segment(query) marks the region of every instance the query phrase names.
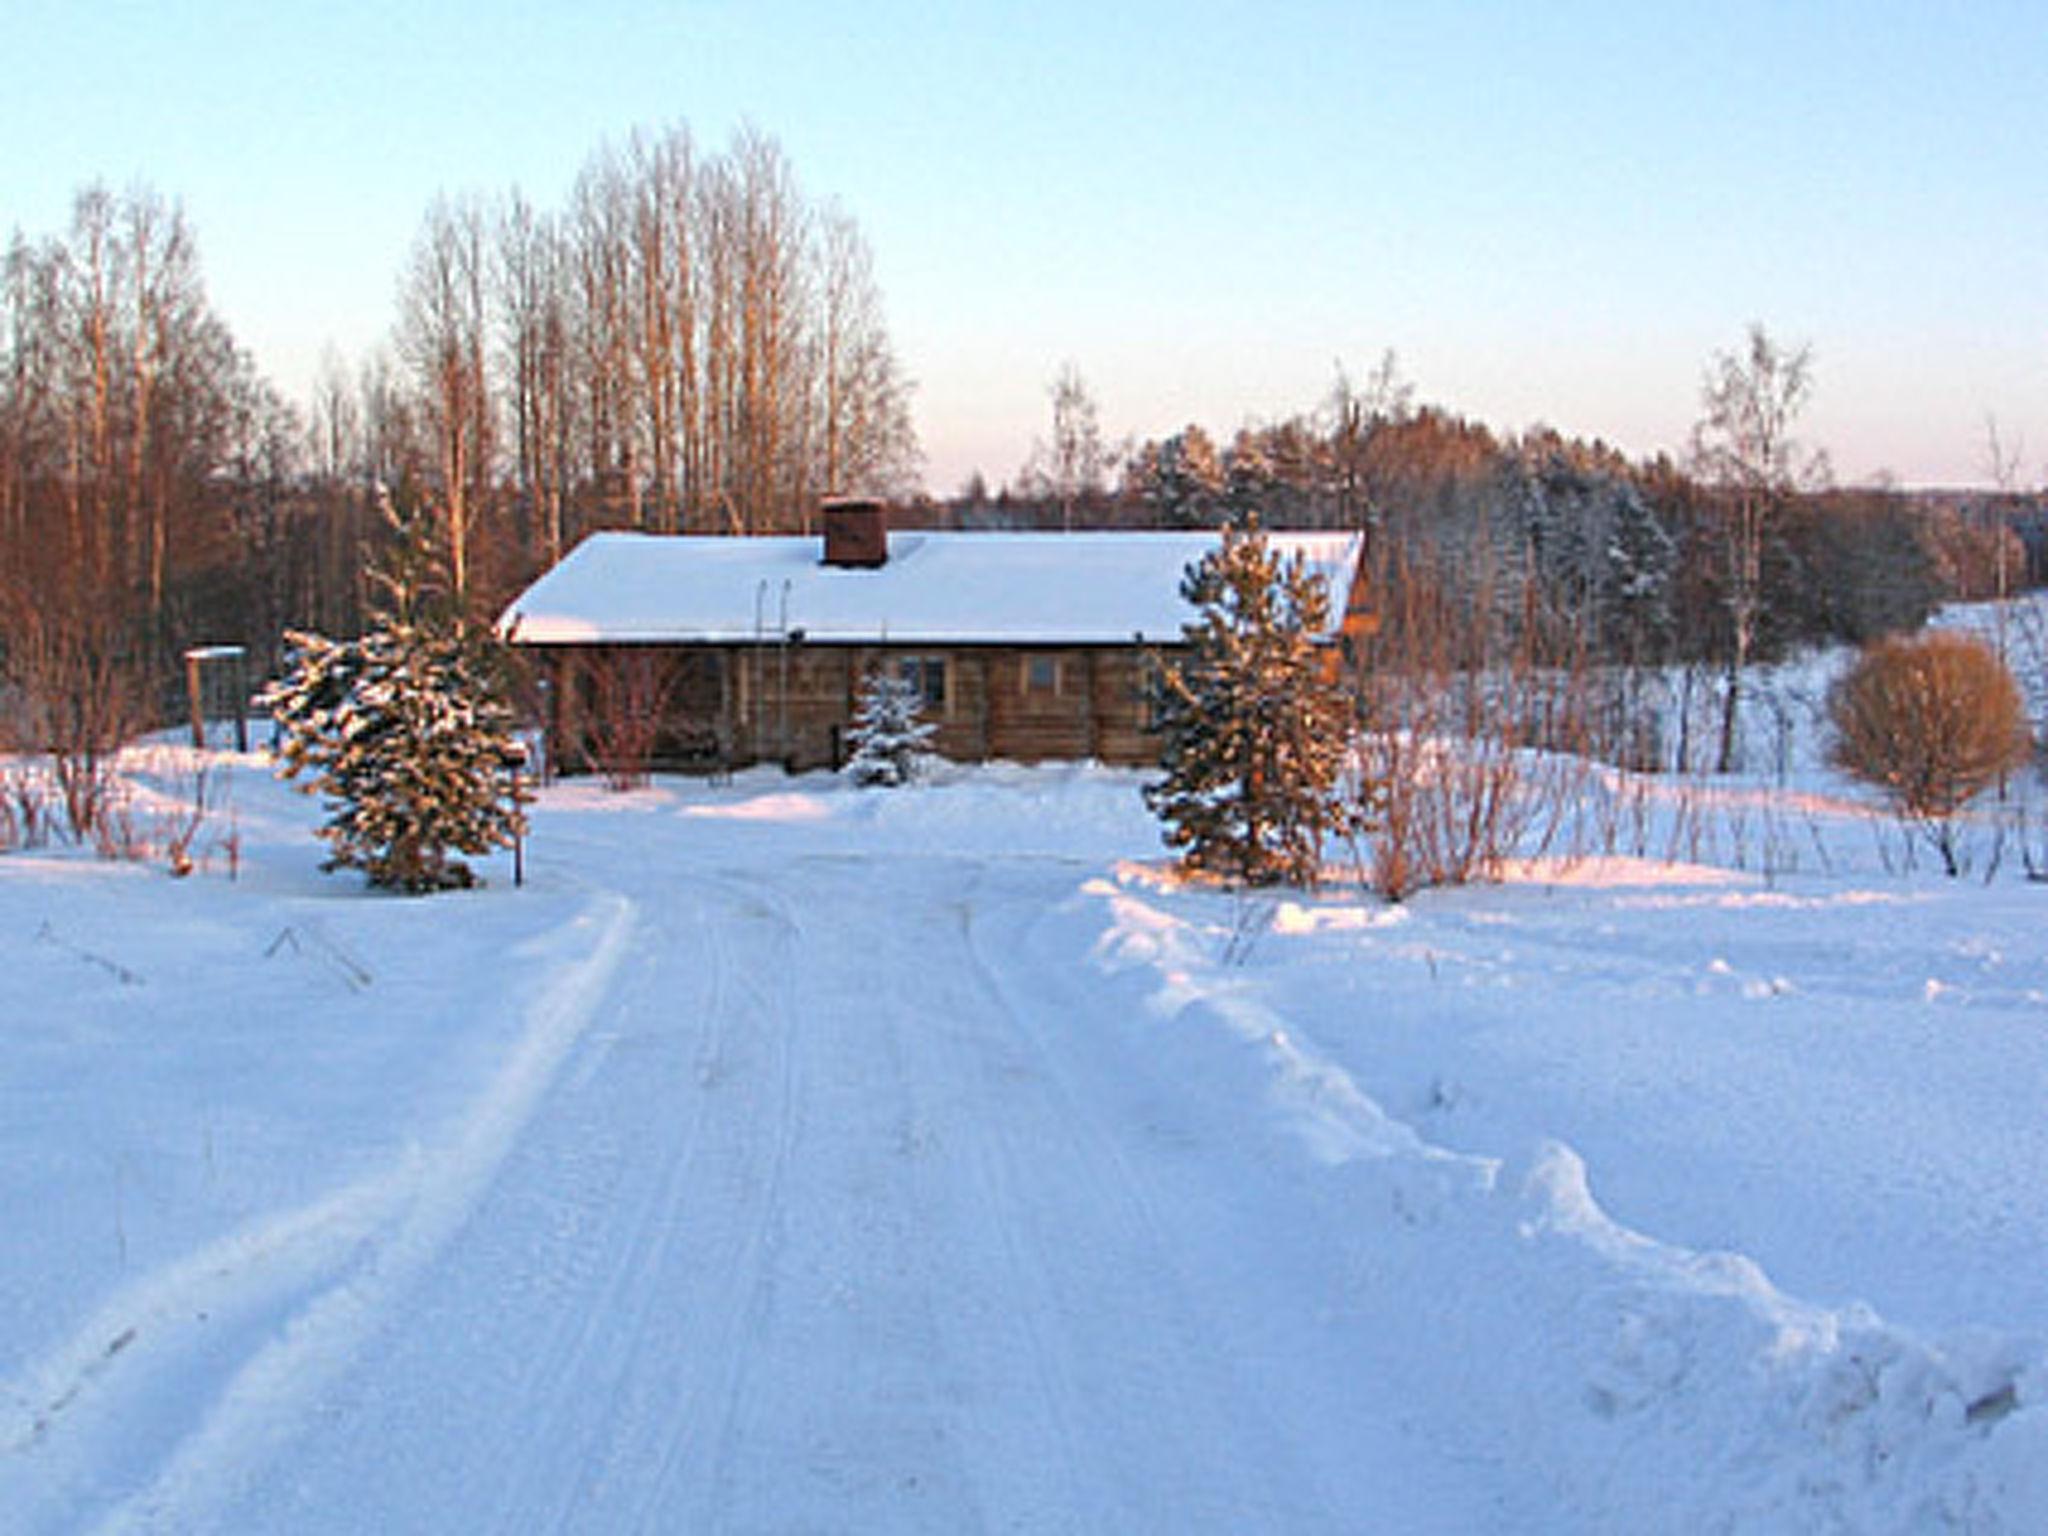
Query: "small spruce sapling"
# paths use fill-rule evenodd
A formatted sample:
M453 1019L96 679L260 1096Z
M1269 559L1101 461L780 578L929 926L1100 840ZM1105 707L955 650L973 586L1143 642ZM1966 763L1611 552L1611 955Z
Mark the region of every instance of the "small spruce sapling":
M458 854L479 855L510 844L525 826L522 810L505 783L503 769L515 750L511 713L495 685L484 641L454 613L425 516L407 521L386 508L398 541L372 577L379 594L372 630L357 640L337 641L312 633L291 632L292 669L263 696L281 728L279 775L308 778L301 789L325 796L330 815L318 832L333 850L323 869L361 868L372 886L415 894L474 885L476 876Z
M854 783L863 787L898 787L917 776L921 759L927 755L936 726L921 719L922 697L916 684L907 678L878 671L869 674L862 688L850 737L852 750L844 769Z

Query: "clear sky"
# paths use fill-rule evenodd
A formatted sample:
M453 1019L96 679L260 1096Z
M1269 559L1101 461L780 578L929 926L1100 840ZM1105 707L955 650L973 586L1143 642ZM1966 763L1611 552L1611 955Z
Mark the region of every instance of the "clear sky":
M683 121L711 147L748 120L781 140L809 194L840 199L869 235L936 491L951 492L972 467L1008 479L1046 428L1048 383L1065 360L1081 368L1111 434L1161 435L1194 420L1219 433L1314 406L1340 360L1360 375L1390 346L1420 395L1507 430L1543 421L1641 453L1684 446L1708 355L1737 346L1749 320L1815 350L1816 394L1804 427L1852 482L1888 469L1908 484L1982 480L1986 413L2025 443L2028 479L2048 477L2048 12L2044 0L1416 3L939 4L898 0L547 3L9 0L0 9L0 229L56 232L79 185L144 181L187 207L216 306L280 387L302 399L326 344L357 359L388 332L404 253L434 193L520 189L554 207L599 141Z

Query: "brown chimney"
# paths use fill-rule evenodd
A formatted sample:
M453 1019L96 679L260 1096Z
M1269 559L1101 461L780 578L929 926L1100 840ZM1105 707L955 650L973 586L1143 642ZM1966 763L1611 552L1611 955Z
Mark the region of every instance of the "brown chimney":
M824 501L821 508L824 537L823 564L836 567L873 568L885 564L888 556L886 507L881 502L869 499L835 498Z

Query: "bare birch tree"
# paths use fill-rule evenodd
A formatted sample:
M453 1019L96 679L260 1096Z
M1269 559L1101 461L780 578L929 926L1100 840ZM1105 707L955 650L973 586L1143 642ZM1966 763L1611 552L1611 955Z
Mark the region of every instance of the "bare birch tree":
M683 126L598 149L585 164L561 213L550 216L515 192L489 222L487 263L472 260L482 219L476 203L440 201L428 213L404 286L398 346L410 387L401 403L418 426L425 480L449 502L451 563L472 586L476 520L496 504L520 509L515 526L497 530L527 570L555 560L585 531L597 527L756 533L808 527L813 502L831 490L891 495L915 484L917 453L905 380L889 340L868 246L850 216L806 199L783 149L761 131L743 128L721 153L701 154Z
M570 396L568 264L561 235L554 221L515 193L498 220L495 270L501 352L505 360L501 394L507 403L512 439L515 496L522 511L522 543L552 564L566 549L564 517L570 479L569 462L572 413Z
M819 487L827 494L896 495L915 479L918 456L908 408L908 391L889 343L870 250L853 220L838 207L828 207L818 221L815 285L817 338L814 374L818 422L812 434Z
M1702 383L1703 416L1694 429L1693 455L1698 474L1718 493L1724 538L1724 607L1729 626L1727 669L1718 755L1718 772L1733 770L1743 672L1752 658L1764 596L1765 557L1787 502L1794 493L1826 481L1826 457L1808 449L1793 436L1793 428L1811 393L1811 347L1786 350L1773 341L1760 323L1751 324L1742 351L1715 354Z
M1052 438L1038 441L1021 478L1033 493L1058 503L1063 529L1072 530L1076 504L1104 492L1110 457L1100 430L1098 406L1077 366L1070 361L1063 364L1047 391L1052 407Z
M484 302L488 284L487 224L483 208L473 200L451 201L444 197L431 204L415 243L401 298L400 350L413 376L422 422L432 446L433 471L440 500L451 579L457 603L467 604L473 584L472 533L490 486L495 433L486 360L489 326Z
M726 230L734 238L739 321L734 494L742 530L765 533L791 524L808 525L812 487L808 473L796 363L801 355L805 300L802 255L809 215L796 193L792 171L778 144L755 129L742 129L727 156L733 170L726 189L736 202Z

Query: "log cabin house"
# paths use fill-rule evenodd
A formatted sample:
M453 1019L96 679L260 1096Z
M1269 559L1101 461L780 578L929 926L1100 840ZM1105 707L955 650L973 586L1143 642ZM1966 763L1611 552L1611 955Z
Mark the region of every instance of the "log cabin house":
M717 770L771 760L794 770L840 765L862 684L873 668L889 668L918 684L940 753L957 760L1091 759L1129 765L1156 763L1161 745L1151 724L1146 681L1156 655L1175 648L1192 613L1179 591L1185 569L1218 544L1217 533L986 533L889 530L879 503L838 500L822 508L823 539L594 533L517 598L500 618L499 631L540 663L549 761L565 772L593 766L606 738L633 733L653 766ZM1280 552L1299 555L1331 586L1332 650L1369 630L1358 534L1269 534Z

